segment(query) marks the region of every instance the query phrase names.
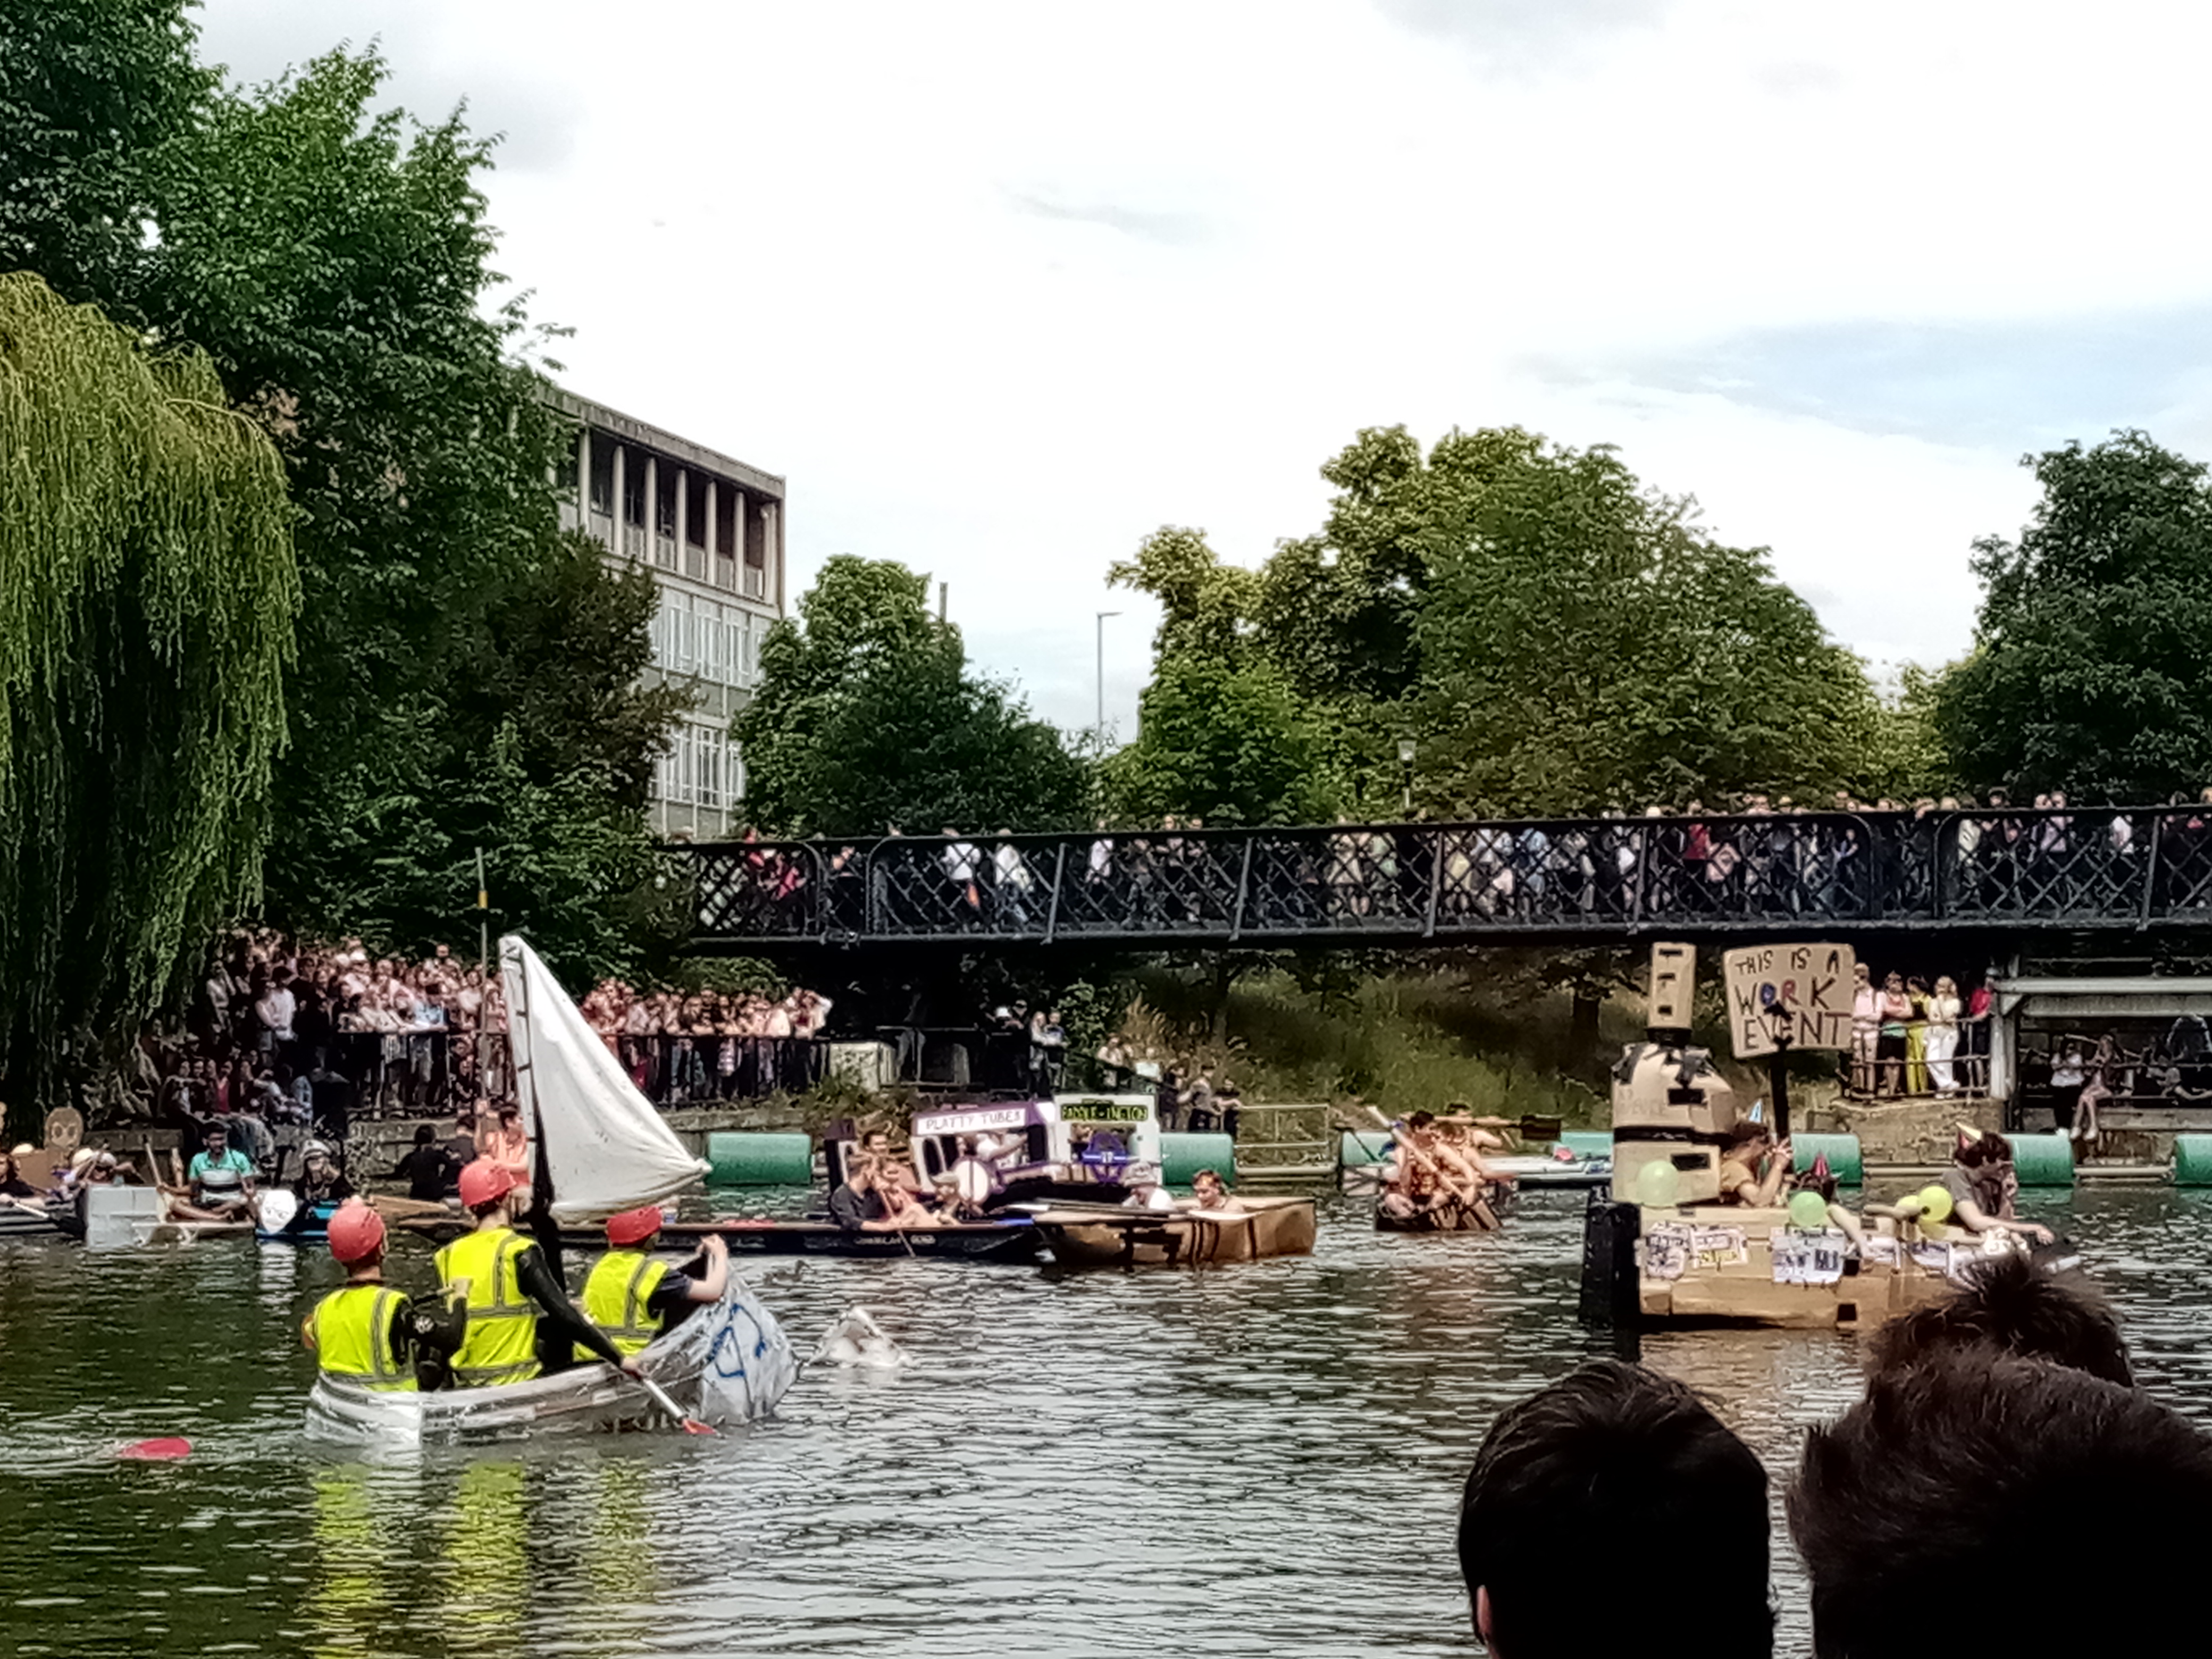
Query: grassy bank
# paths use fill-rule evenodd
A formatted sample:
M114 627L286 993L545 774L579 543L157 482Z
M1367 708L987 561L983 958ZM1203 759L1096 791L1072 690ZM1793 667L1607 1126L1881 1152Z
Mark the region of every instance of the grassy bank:
M1360 977L1347 985L1315 991L1279 971L1239 981L1228 994L1225 1042L1208 1033L1195 988L1168 977L1149 979L1123 1030L1135 1042L1231 1077L1252 1101L1367 1102L1394 1114L1462 1100L1479 1111L1509 1115L1534 1113L1560 1116L1570 1127L1602 1126L1607 1120L1607 1101L1594 1083L1592 1060L1573 1040L1571 999L1563 992L1529 991L1472 969L1415 976ZM1640 1033L1642 1007L1617 1000L1601 1010L1598 1052L1609 1058Z

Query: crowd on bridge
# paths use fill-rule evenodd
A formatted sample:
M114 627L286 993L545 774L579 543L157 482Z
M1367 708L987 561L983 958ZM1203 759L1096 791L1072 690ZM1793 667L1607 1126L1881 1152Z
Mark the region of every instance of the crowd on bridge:
M1051 838L944 828L937 836L910 836L895 823L873 841L769 842L750 830L735 856L703 848L720 861L701 894L702 925L710 933L776 935L807 932L1030 932L1099 925L1137 932L1235 925L1256 930L1434 917L1446 924L1600 921L1636 916L1849 915L1887 904L1916 914L1930 908L1938 891L1960 912L2052 916L2136 891L2147 870L2157 872L2145 903L2212 906L2212 787L2193 803L2178 795L2164 807L2079 807L2055 791L2017 808L2007 793L1865 801L1844 790L1820 805L1756 791L1712 808L1701 799L1568 819L1305 827L1216 831L1195 816Z

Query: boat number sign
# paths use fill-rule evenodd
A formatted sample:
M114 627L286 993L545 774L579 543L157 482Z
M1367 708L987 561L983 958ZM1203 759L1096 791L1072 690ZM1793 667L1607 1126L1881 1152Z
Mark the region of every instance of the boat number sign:
M1065 1100L1060 1103L1063 1121L1075 1122L1136 1123L1146 1121L1152 1115L1152 1109L1148 1103L1105 1101Z
M1828 944L1802 944L1748 947L1728 951L1724 957L1725 994L1734 1052L1738 1060L1773 1054L1784 1043L1796 1049L1845 1049L1850 1046L1855 954L1850 946Z

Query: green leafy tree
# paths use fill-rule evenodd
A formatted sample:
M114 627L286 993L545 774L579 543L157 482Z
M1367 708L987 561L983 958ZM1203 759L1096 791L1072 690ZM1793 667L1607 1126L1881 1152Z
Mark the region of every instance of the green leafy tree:
M1431 760L1423 780L1431 804L1457 812L1510 814L1577 811L1746 790L1819 790L1850 778L1864 758L1877 708L1860 661L1828 639L1809 605L1773 576L1765 552L1718 544L1693 525L1688 504L1647 492L1608 449L1561 449L1516 428L1449 435L1432 453L1417 489L1434 526L1432 566L1416 630L1422 661L1419 703Z
M179 0L9 0L0 9L0 272L21 269L39 272L65 300L100 301L118 321L141 321L135 299L144 266L142 227L159 217L155 162L190 135L219 78L193 58L194 33Z
M1329 815L1336 799L1329 733L1285 672L1261 649L1249 613L1260 591L1251 572L1222 564L1198 531L1166 527L1146 539L1133 559L1112 567L1110 582L1152 595L1164 607L1152 677L1140 697L1138 736L1105 763L1106 792L1115 816L1125 822L1152 822L1171 814L1226 824L1308 823Z
M333 52L270 87L227 90L193 60L185 0L64 0L53 9L9 7L0 30L0 133L22 137L38 161L33 182L0 198L0 247L158 334L206 350L232 404L251 413L276 442L295 502L301 586L297 670L274 700L294 734L277 766L278 820L266 867L266 914L276 921L413 943L453 934L474 898L471 848L484 846L506 924L529 931L564 972L629 963L651 940L650 905L629 889L649 864L645 789L675 698L629 683L645 657L650 593L628 593L583 543L560 532L552 477L568 436L543 403L541 379L523 362L535 339L520 301L501 305L480 180L492 152L457 116L427 126L377 104L386 71L378 54Z
M871 836L893 823L928 833L948 824L975 832L1070 828L1084 819L1091 791L1088 770L1051 726L1035 719L1006 688L970 673L958 630L933 621L927 609L927 580L896 563L845 556L831 559L798 604L799 617L772 629L762 648L760 689L732 726L747 757L748 805L763 828L789 835Z
M270 814L271 765L286 737L282 686L299 594L283 473L266 435L227 407L214 369L197 353L149 354L92 307L67 307L36 277L17 273L0 278L0 1074L9 1085L9 1137L36 1136L42 1111L58 1102L65 1055L86 1056L130 1034L173 985L189 945L254 893Z
M1976 543L1975 572L1984 586L1973 652L1946 672L1935 698L1936 726L1959 772L1976 789L2004 784L2020 792L2061 787L2088 798L2144 800L2181 788L2194 793L2212 775L2212 493L2204 468L2130 429L2089 448L2076 442L2025 459L2044 489L2034 516L2016 543L1993 537Z

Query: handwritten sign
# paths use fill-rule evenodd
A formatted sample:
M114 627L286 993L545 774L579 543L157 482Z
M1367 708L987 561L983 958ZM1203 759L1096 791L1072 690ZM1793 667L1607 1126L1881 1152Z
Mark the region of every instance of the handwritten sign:
M1771 1054L1786 1040L1791 1048L1844 1050L1850 1046L1855 953L1850 946L1821 943L1749 947L1728 951L1723 958L1726 1001L1735 1056L1741 1060Z
M921 1137L973 1133L977 1131L1024 1127L1032 1120L1032 1108L1021 1105L916 1115L914 1126L915 1135Z
M1838 1282L1843 1278L1847 1240L1841 1231L1825 1230L1807 1231L1792 1229L1773 1229L1770 1235L1773 1282L1779 1284L1826 1285Z

